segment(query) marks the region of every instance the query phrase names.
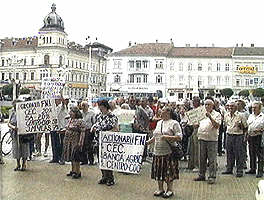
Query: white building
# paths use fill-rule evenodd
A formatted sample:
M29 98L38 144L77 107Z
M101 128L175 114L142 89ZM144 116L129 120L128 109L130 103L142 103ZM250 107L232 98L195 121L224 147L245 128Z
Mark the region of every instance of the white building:
M61 17L56 12L56 6L54 3L51 8L52 10L44 19L44 25L39 30L38 36L21 38L6 38L0 40L0 78L2 85L11 80L14 79L22 84L22 87L30 88L34 91L39 91L43 77L59 77L63 76L65 79L65 85L63 93L77 99L82 98L89 98L101 95L101 91L105 91L106 87L106 60L104 56L112 51L112 49L104 45L97 42L84 46L67 41L67 34L64 30L64 23Z
M118 52L108 55L108 74L106 91L108 95L124 95L131 94L139 96L144 96L150 94L157 96L161 94L164 96L174 96L178 99L187 98L192 98L192 96L202 93L206 96L212 89L218 97L220 94L220 90L226 88L232 88L236 93L243 89L249 89L259 87L264 81L264 48L247 47L234 47L230 48L216 47L174 47L173 43L146 43L132 46ZM250 72L244 69L247 68L253 67Z

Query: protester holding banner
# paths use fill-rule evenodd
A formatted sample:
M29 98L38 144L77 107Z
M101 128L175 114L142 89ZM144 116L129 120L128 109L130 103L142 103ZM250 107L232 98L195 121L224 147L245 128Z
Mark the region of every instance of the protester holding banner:
M85 124L83 120L82 119L82 114L78 108L79 107L73 106L70 110L69 115L70 113L70 118L66 128L64 140L64 160L68 162L71 162L72 168L72 170L66 175L68 176L72 176L73 179L77 179L81 177L80 164L85 155L84 151L82 150L85 137Z
M96 117L96 123L92 126L91 131L93 133L94 133L96 138L98 143L99 141L98 135L100 131L117 131L118 129L118 119L114 114L110 112L110 106L107 100L103 100L98 102L98 106L101 112ZM115 184L114 180L113 171L111 170L101 170L102 174L102 178L99 180L98 184L106 184L109 186L110 186ZM99 152L97 152L97 157L99 157Z
M158 190L154 192L154 196L161 196L165 198L169 198L169 197L173 196L173 180L179 179L178 161L171 158L171 152L170 144L174 146L176 141L181 141L182 137L182 133L181 128L179 124L176 120L172 120L172 114L173 110L169 107L165 106L162 110L161 114L162 120L158 121L156 128L153 133L153 137L147 141L147 146L154 142L154 154L153 158L151 174L151 178L158 181ZM167 184L167 190L165 193L164 186L164 182L168 183Z
M16 103L21 102L20 100L14 100L13 103L14 108L13 109L8 123L8 127L11 129L12 141L12 151L14 159L18 160L17 161L17 165L14 171L25 171L26 169L26 161L29 156L29 143L23 143L18 135L17 128L17 120L16 107ZM22 158L22 168L20 161Z

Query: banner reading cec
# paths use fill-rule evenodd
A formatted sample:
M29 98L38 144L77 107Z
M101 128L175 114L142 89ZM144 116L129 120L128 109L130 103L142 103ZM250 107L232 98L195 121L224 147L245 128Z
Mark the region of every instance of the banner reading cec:
M146 134L129 133L115 132L110 132L101 132L99 138L99 165L100 169L110 170L129 173L137 174L140 172L142 164L142 159L144 148L146 141Z

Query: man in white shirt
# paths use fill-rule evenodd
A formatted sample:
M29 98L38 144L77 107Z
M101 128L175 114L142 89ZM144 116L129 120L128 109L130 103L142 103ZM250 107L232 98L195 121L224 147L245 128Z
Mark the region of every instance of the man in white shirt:
M198 130L197 135L198 135L199 147L200 151L199 152L200 156L199 157L199 176L193 180L196 181L205 181L205 176L207 165L207 159L208 161L209 169L208 184L212 184L215 183L216 178L217 162L217 147L218 133L221 121L221 114L215 111L214 108L214 103L211 99L207 99L205 102L206 116L207 117L200 121Z
M264 154L264 149L261 143L262 141L262 137L264 130L264 114L261 112L262 106L260 102L253 102L252 107L252 109L253 113L249 115L248 121L247 121L249 126L248 131L247 139L249 144L250 166L250 170L245 173L250 174L256 174L257 163L256 159L258 158L258 169L256 177L259 178L263 177Z

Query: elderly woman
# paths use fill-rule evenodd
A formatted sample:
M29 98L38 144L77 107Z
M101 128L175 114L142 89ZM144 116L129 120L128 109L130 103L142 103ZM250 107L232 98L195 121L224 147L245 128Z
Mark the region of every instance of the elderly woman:
M83 150L82 151L85 135L85 124L83 120L82 119L82 114L77 106L73 106L70 110L69 115L70 115L70 119L66 127L65 135L63 143L64 155L64 160L68 162L71 162L72 166L72 170L66 175L68 176L72 176L73 179L77 179L81 177L80 164L81 160L81 156L82 152L84 158L85 154Z
M26 169L26 161L29 156L30 151L29 147L29 143L22 143L22 141L17 132L17 122L16 107L16 103L21 102L20 100L14 100L13 103L14 108L13 109L8 123L8 127L11 129L12 141L12 151L14 159L18 160L17 161L17 164L15 169L13 170L16 171L25 171ZM22 158L22 168L20 162Z
M264 115L261 111L262 106L260 102L253 102L252 107L252 109L253 113L249 115L248 121L247 121L249 126L247 139L249 144L250 165L250 170L245 173L248 174L256 174L256 167L257 169L257 173L256 177L259 178L263 177L264 153L263 155L264 151L263 144L261 144L262 140L262 136L264 129ZM258 160L258 168L257 166L256 157Z
M151 178L158 181L158 190L154 192L154 196L161 196L165 198L169 198L174 194L172 190L173 188L173 182L175 179L179 179L178 161L173 160L171 156L172 150L171 152L170 144L175 146L175 142L181 141L182 137L182 133L181 128L179 124L176 120L172 120L172 109L166 106L161 110L161 116L162 120L158 121L156 128L153 133L153 137L147 141L147 145L148 145L154 142L154 155L152 165ZM167 190L165 193L164 186L165 181L167 185Z
M96 117L96 123L92 126L91 131L91 132L95 134L95 136L97 139L97 144L98 142L98 135L100 131L118 131L118 119L114 114L110 112L110 106L107 100L103 100L98 102L98 105L101 112ZM103 177L99 180L98 184L106 184L107 186L111 186L115 184L114 180L113 171L111 170L101 170L102 176ZM99 153L97 150L97 157L99 157Z

